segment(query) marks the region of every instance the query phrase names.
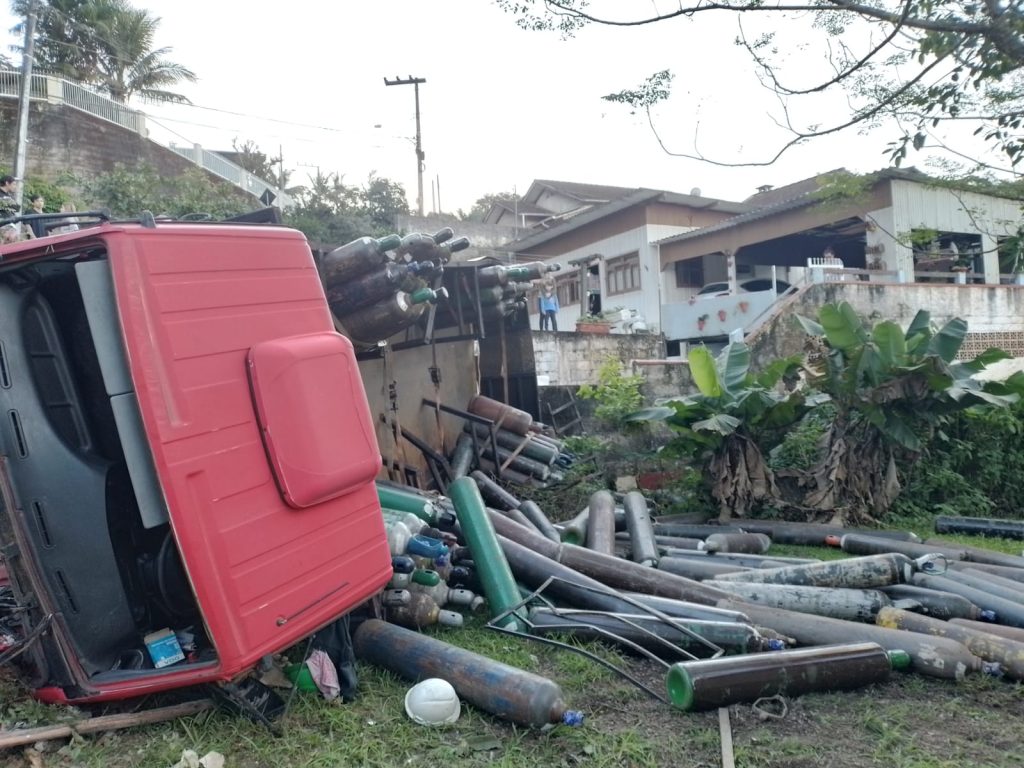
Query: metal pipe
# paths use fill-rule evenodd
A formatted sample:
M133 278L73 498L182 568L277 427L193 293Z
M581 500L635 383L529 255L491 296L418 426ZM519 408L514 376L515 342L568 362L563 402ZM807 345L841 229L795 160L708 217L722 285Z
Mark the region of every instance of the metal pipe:
M609 586L632 592L641 592L706 604L711 604L729 595L723 591L705 586L696 581L666 573L608 555L565 543L557 544L496 514L491 514L495 529L499 534L595 579Z
M780 649L778 642L762 637L752 626L733 622L673 619L667 622L651 616L638 613L608 613L589 610L555 609L547 607L531 608L529 615L533 633L546 635L564 633L581 639L594 640L606 639L610 635L618 635L653 652L661 658L684 656L677 649L681 648L689 654L707 656L711 655L706 645L677 627L682 627L731 654L753 653Z
M1015 539L1024 539L1024 522L1020 521L971 517L961 517L938 515L934 520L935 531L939 533L958 533Z
M669 573L700 581L706 579L712 579L720 576L750 570L745 567L737 564L724 562L719 563L712 558L699 558L664 556L659 559L656 568L660 572Z
M536 503L531 500L526 500L521 503L518 511L527 518L534 528L535 528L545 537L555 542L560 542L561 540L558 532L543 511Z

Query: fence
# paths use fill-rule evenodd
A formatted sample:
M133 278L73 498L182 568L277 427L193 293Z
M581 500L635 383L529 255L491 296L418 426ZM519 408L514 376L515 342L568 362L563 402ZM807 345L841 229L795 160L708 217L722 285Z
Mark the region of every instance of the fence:
M130 108L80 84L44 73L33 73L30 86L30 99L55 104L62 104L84 112L148 138L145 113ZM219 155L197 146L186 148L171 144L168 149L244 190L266 204L273 204L283 208L291 206L294 202L288 194ZM0 69L0 98L19 98L22 79L20 71Z

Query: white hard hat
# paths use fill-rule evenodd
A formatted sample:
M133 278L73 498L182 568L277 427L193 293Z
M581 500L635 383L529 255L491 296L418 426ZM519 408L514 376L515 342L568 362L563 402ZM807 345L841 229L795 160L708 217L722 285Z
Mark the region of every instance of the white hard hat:
M410 688L405 697L405 708L408 715L412 720L420 724L433 726L454 723L460 717L461 707L458 695L451 684L441 678L431 678L421 682Z

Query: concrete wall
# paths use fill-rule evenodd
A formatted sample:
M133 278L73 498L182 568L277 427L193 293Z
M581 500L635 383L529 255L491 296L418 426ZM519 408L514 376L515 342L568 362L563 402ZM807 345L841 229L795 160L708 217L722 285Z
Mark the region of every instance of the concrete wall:
M64 105L32 102L30 111L27 174L55 181L63 174L70 173L78 177L87 178L112 171L119 165L131 168L146 164L151 166L163 177L176 177L199 167L172 151L135 132ZM14 159L17 135L17 99L0 99L0 157ZM229 183L209 173L211 180L224 184ZM239 194L252 201L250 196L239 190Z
M533 332L533 346L539 385L576 385L596 383L599 369L610 356L629 364L633 359L664 359L664 342L660 336L652 335L597 334L568 332Z
M968 334L961 352L963 357L972 357L988 347L1000 347L1016 358L1024 356L1024 286L996 285L859 283L837 282L809 286L782 302L779 313L748 339L754 358L754 367L760 367L779 357L802 353L806 337L795 318L799 314L814 318L821 304L847 301L862 315L876 320L892 320L906 328L920 308L929 310L933 323L940 326L956 316L968 322Z

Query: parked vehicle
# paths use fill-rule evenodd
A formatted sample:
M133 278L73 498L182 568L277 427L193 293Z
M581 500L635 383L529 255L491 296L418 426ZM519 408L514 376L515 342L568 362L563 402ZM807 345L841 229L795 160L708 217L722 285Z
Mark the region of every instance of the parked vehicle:
M738 292L755 292L772 290L772 280L768 278L752 278L738 283ZM694 297L700 299L717 296L729 295L730 290L728 281L708 283ZM775 280L776 291L780 296L791 288L789 283L781 280Z
M38 699L86 702L134 697L170 688L235 680L265 656L281 651L347 612L384 587L391 575L390 557L374 481L382 462L351 342L335 331L310 249L302 233L281 227L234 223L112 222L101 214L75 214L81 230L0 247L0 551L11 584L0 609L0 658L14 656Z

